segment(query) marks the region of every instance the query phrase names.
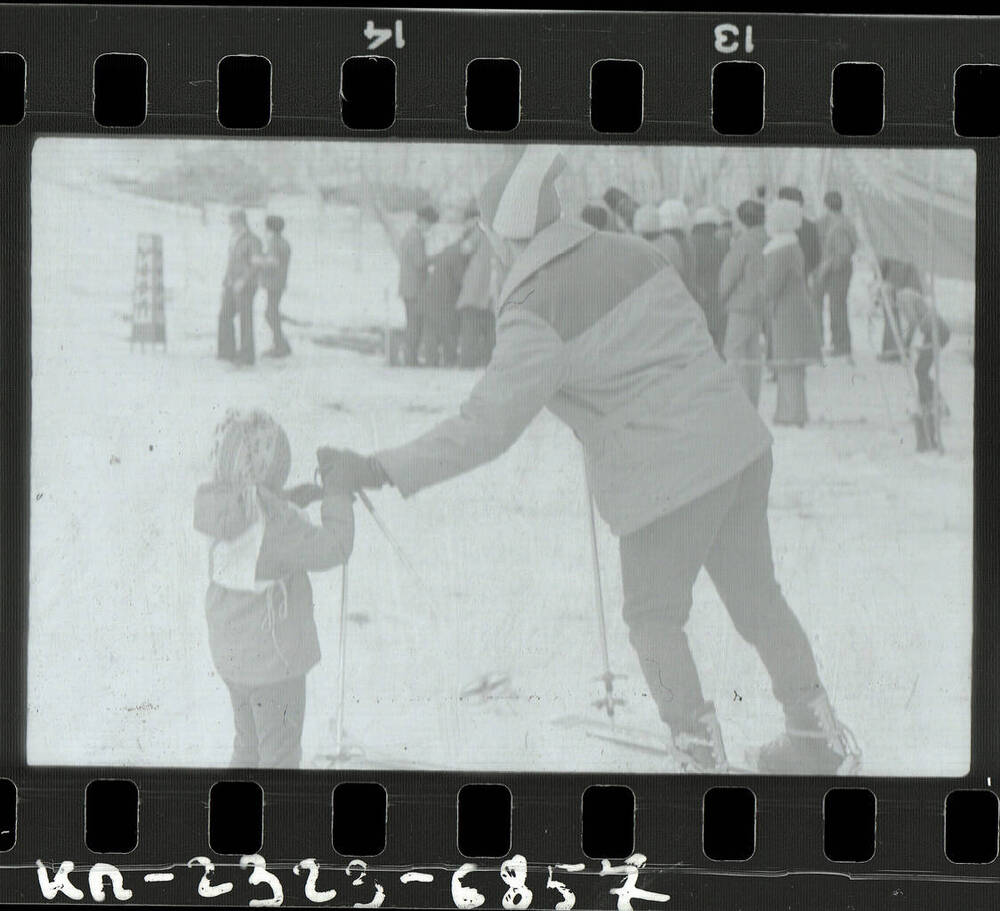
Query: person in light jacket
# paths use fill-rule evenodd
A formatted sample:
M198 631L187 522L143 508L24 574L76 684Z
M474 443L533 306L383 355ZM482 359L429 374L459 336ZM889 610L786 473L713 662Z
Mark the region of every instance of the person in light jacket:
M415 220L402 235L398 236L380 203L376 200L372 206L375 214L387 232L399 261L400 270L398 288L398 293L404 304L406 319L404 339L406 366L419 366L419 348L424 328L419 298L423 290L428 274L429 258L426 251L426 236L439 219L439 213L433 205L423 205L417 210Z
M305 676L320 660L319 642L313 615L313 595L308 573L327 570L346 562L353 547L354 524L351 497L345 492L310 484L284 491L292 455L285 432L268 413L230 410L216 430L213 480L198 487L194 505L194 528L209 539L209 582L205 597L210 649L216 670L229 691L235 724L231 767L296 768L301 760L301 738L306 702ZM322 527L314 526L300 508L321 497Z
M260 240L249 228L245 211L239 208L229 214L229 223L231 231L226 272L223 281L222 300L218 320L217 357L245 366L251 366L255 360L255 351L253 327L253 302L258 286L258 271L254 261L261 256L263 248ZM239 345L237 350L234 320L238 317L240 322Z
M816 316L806 284L804 257L796 232L801 220L801 209L795 201L779 199L768 207L765 219L765 228L768 240L763 249L763 297L770 314L772 354L777 380L777 401L774 423L803 427L808 420L805 380L807 366L821 360L820 337Z
M906 328L901 321L901 315L896 299L899 291L910 290L923 295L923 282L918 269L913 263L889 257L879 259L879 270L882 280L881 289L887 312L883 314L884 322L882 345L877 359L884 362L897 362L901 360L901 355L894 326L901 342L905 336Z
M590 490L599 512L620 541L625 621L653 698L687 767L718 772L729 767L714 707L705 699L684 628L692 603L692 586L702 567L707 568L738 631L760 654L786 715L786 734L760 751L761 771L833 772L853 760L819 679L810 643L775 580L767 516L772 439L731 370L716 353L702 312L664 256L640 238L597 231L579 221L562 218L554 181L565 161L549 147L531 146L487 181L479 197L483 229L509 272L498 298L497 346L489 366L457 414L407 444L366 455L323 447L316 454L325 484L353 491L392 484L406 497L495 459L511 446L544 407L573 429L582 446Z
M286 357L292 352L283 330L280 302L287 284L287 278L292 249L283 234L285 222L281 216L270 215L264 220L267 232L264 256L254 258L259 270L259 280L267 294L267 306L265 312L265 318L272 330L273 346L263 354L270 357Z
M834 357L842 356L851 357L852 345L847 299L853 271L852 258L858 244L857 234L854 226L843 211L843 200L839 191L830 191L824 195L824 204L827 210L817 224L822 246L822 257L815 274L819 314L821 325L824 300L829 297L829 314L832 351Z
M722 264L719 280L719 293L727 315L726 331L723 349L724 358L732 364L746 393L756 408L759 402L762 378L763 354L761 343L766 311L763 289L764 258L762 253L768 238L764 226L765 206L757 200L744 200L736 210L742 230L735 238Z

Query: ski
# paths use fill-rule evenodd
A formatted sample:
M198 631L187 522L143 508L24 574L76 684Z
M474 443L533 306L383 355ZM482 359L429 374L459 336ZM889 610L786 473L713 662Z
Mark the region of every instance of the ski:
M674 747L668 735L658 735L637 727L613 723L580 715L571 715L556 719L553 723L558 726L582 729L586 736L605 741L638 752L661 756L670 760L675 764L677 772L685 772L690 770L690 764L686 757ZM730 764L728 770L729 774L756 774L756 769Z
M826 773L833 777L850 776L856 776L862 774L861 767L861 754L852 752L846 755L839 768L834 771ZM755 748L747 751L745 755L747 763L757 766L759 762L759 756L760 748ZM755 774L779 774L773 773L755 771ZM791 773L795 775L802 774L815 774L808 772L801 773Z
M380 753L372 753L362 747L348 746L337 752L316 754L307 768L320 769L348 769L418 771L438 770L447 771L452 769L431 762L422 762L415 760L402 760L398 756L390 757Z

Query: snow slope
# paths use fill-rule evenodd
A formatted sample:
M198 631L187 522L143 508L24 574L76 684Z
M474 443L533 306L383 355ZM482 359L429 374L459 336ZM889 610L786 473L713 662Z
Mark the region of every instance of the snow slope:
M385 368L380 358L315 345L310 339L343 327L402 322L394 259L379 229L350 212L295 198L280 201L293 251L286 310L304 325L287 329L295 357L241 371L214 360L215 322L227 240L223 210L201 213L74 182L71 172L37 169L32 188L33 377L28 759L34 764L226 765L232 734L229 699L210 662L203 613L207 544L191 528L193 490L208 475L212 428L228 406L265 407L283 423L292 442L294 482L310 478L318 444L368 449L402 442L455 409L477 377L467 372ZM553 726L557 717L587 711L601 690L581 462L571 433L544 413L509 453L482 469L404 501L392 490L375 494L376 507L416 565L422 581L413 580L359 505L357 544L350 566L345 732L379 761L417 762L429 767L656 772L668 764ZM866 774L961 775L968 767L970 694L973 376L968 335L957 334L943 361L943 383L952 418L944 425L945 454L917 455L906 413L911 398L901 368L877 363L865 330L866 303L860 276L852 296L859 365L836 362L808 373L812 423L806 430L776 428L771 520L779 579L809 634L835 705L864 748ZM690 630L707 697L715 699L733 755L780 732L782 720L757 657L735 633L705 576L697 582ZM129 351L127 321L137 232L158 231L164 238L169 350ZM313 577L324 662L309 676L305 756L333 749L340 577L338 571ZM623 723L655 728L659 724L620 620L620 580L615 539L600 528L612 667L622 674ZM511 676L490 698L455 696L488 672ZM971 318L971 287L948 286L949 306ZM258 299L257 349L270 344ZM775 387L767 384L760 411L770 417ZM263 213L250 212L251 224L260 231Z

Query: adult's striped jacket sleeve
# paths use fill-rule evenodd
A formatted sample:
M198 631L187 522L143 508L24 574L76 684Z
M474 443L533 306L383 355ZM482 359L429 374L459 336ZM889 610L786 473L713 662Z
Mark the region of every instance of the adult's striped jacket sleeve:
M425 487L466 472L497 457L509 448L564 382L566 369L565 344L549 323L524 307L514 306L502 314L497 323L497 342L490 364L455 417L445 420L425 434L405 445L375 453L390 480L406 498Z

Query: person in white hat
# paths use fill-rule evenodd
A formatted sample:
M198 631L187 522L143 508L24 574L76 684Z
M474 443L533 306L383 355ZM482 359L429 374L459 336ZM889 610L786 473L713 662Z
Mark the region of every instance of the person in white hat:
M666 199L659 206L660 221L662 229L676 241L683 254L683 268L679 271L686 286L691 290L694 271L694 253L688 233L689 221L689 215L687 207L681 199Z
M409 443L366 456L345 450L321 449L317 454L324 485L348 492L391 484L407 497L501 456L545 407L570 427L582 445L590 491L599 512L619 540L626 624L651 695L687 768L716 773L730 768L714 707L705 697L684 628L692 605L692 587L703 566L707 569L738 631L759 653L786 714L787 734L760 752L760 769L767 772L832 773L853 759L821 685L810 643L775 579L767 511L772 462L771 437L731 370L716 352L702 312L663 255L640 237L599 231L579 221L562 218L554 183L563 161L554 149L534 145L488 180L479 197L483 229L508 272L498 298L497 343L492 360L458 413Z
M679 275L683 276L686 265L683 251L675 236L663 229L658 208L648 204L640 207L637 211L634 218L634 227L635 233L641 236L659 249L673 266Z

